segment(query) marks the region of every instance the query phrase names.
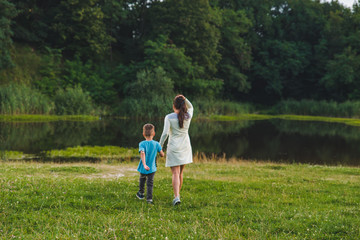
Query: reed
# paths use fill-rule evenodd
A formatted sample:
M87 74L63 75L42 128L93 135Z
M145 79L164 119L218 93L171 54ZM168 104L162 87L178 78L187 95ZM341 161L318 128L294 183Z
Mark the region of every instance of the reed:
M360 101L347 101L342 103L338 103L333 101L326 101L304 100L299 101L291 100L285 100L287 101L282 101L273 107L271 111L272 114L291 114L300 115L323 116L339 117L354 118L360 118Z
M15 84L10 84L8 85L0 86L0 113L3 114L47 114L51 113L54 109L54 105L47 96L43 95L35 89L32 88L25 85Z
M83 91L81 87L79 86L73 88L68 88L64 90L62 89L58 90L54 98L55 106L55 111L57 115L81 115L86 114L84 115L94 114L95 110L91 98L87 92Z
M197 116L201 116L222 115L230 115L247 114L255 111L254 107L251 104L247 103L241 103L228 101L218 100L217 101L213 100L205 100L201 99L199 100L195 100L192 102L196 111Z

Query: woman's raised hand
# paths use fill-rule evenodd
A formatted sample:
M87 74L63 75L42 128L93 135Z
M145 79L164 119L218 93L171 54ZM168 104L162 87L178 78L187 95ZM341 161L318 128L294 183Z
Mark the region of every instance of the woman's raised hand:
M176 96L175 99L179 97L183 98L185 101L185 97L181 94L180 94Z

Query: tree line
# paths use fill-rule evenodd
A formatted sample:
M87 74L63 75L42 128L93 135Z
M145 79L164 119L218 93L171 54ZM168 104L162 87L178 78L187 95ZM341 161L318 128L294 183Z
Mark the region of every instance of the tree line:
M141 111L142 107L151 103L151 108L160 109L163 101L178 93L201 99L218 99L266 104L272 104L289 99L299 100L304 99L335 101L360 100L360 1L355 2L351 10L336 1L324 2L316 0L129 0L0 0L0 71L7 71L13 67L12 50L14 46L23 45L31 46L36 52L42 54L43 61L39 72L40 78L34 79L28 83L43 94L54 96L58 90L78 86L88 93L97 105L111 105L120 102L122 109ZM1 84L7 83L0 79Z

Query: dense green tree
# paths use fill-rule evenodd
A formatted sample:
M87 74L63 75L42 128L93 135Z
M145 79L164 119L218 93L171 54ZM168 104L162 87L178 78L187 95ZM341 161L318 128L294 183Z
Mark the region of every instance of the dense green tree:
M185 55L185 50L181 48L177 48L174 44L168 43L166 36L161 35L155 42L150 40L145 43L145 60L144 64L147 66L154 66L152 67L161 66L166 71L168 76L174 81L175 91L192 96L202 96L213 97L221 91L222 87L222 82L217 79L204 79L200 78L204 75L204 68L194 63L190 57Z
M220 48L221 60L219 63L219 70L218 77L224 80L224 95L228 98L238 98L241 93L249 91L251 87L251 84L246 75L245 71L249 69L251 65L251 49L246 38L245 37L249 30L252 24L246 16L244 11L235 11L231 9L225 9L221 11L222 17L221 35Z
M106 29L106 33L115 41L110 41L109 50L110 60L116 59L120 59L124 54L124 50L126 47L122 39L124 38L122 30L129 11L128 11L126 2L123 0L102 0L98 2L104 14L104 19L103 19ZM116 56L120 54L120 57Z
M12 17L13 18L16 16L17 12L14 5L10 2L6 0L0 0L0 70L4 68L6 68L12 65L12 63L10 53L10 49L12 45L12 42L11 37L13 33L11 30Z
M272 104L284 99L309 99L343 101L350 99L360 99L360 69L359 65L360 41L360 2L356 1L352 9L345 7L337 1L325 2L318 0L164 0L22 0L16 1L0 0L0 69L11 65L10 54L11 40L21 44L30 45L43 60L37 80L32 83L43 93L53 97L59 89L80 85L92 98L98 104L111 104L120 99L124 106L130 106L125 103L135 99L131 89L145 83L160 84L155 78L160 77L163 84L171 85L171 92L180 92L194 97L205 98L220 96L227 99L242 100L267 104Z
M321 80L321 82L328 93L331 99L339 101L343 101L356 99L356 100L360 99L360 55L359 55L349 47L350 48L345 49L343 53L335 55L334 59L329 61L326 69L327 71L325 75Z
M56 42L58 48L64 48L64 52L71 56L77 53L88 58L100 58L107 54L110 47L110 43L114 40L106 31L106 28L104 22L104 13L96 0L62 0L58 7L57 13L54 17L54 23L52 26L53 30L58 34L58 38Z
M54 21L54 17L57 13L58 8L57 7L60 3L61 0L54 0L50 1L42 0L19 0L15 2L17 10L18 8L19 13L15 19L16 23L13 27L14 35L14 39L19 42L28 43L34 46L43 47L52 47L54 41L57 37L52 30L51 27Z
M153 117L155 116L164 115L170 111L169 104L163 104L169 102L174 98L173 85L173 81L169 78L167 76L166 72L160 67L149 69L142 69L137 72L135 81L129 83L124 87L127 97L122 101L118 112L122 115L126 115L135 116L133 115Z
M195 64L204 68L204 77L210 79L217 71L217 65L220 60L219 48L220 32L219 27L221 23L221 18L220 13L212 8L211 7L208 0L196 0L198 1L184 0L180 1L176 0L168 0L161 3L157 3L154 8L154 11L148 14L152 25L150 36L157 36L161 34L168 36L170 41L178 47L185 49L185 54L191 58Z
M63 69L60 76L61 80L61 87L63 88L80 86L84 91L88 92L90 96L94 102L101 105L106 104L110 105L114 103L116 99L116 92L114 86L114 79L109 70L109 67L99 64L95 64L93 61L89 60L84 63L81 60L79 56L76 56L74 60L66 60L64 64Z

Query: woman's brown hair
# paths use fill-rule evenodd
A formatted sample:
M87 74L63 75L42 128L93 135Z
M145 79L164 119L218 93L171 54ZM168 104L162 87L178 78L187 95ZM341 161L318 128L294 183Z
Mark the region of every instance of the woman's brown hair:
M185 102L185 97L181 95L179 95L175 97L173 104L175 108L175 109L179 110L178 116L179 126L181 128L183 128L183 123L187 115L187 108Z

